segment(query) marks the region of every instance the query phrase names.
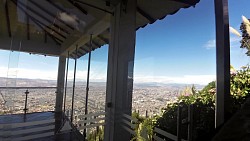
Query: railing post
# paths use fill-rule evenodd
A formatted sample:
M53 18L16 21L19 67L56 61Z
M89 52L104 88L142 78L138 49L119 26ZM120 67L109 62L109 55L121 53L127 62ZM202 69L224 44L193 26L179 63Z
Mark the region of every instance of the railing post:
M182 104L180 103L178 107L177 116L177 141L181 141L181 133L182 121L181 117L182 117L181 113L182 115Z
M56 98L55 108L55 112L59 114L57 115L61 115L59 116L57 117L60 119L62 114L61 114L63 109L62 110L63 100L64 86L65 70L65 66L66 60L65 56L59 56L58 70L57 83Z
M24 114L26 115L28 109L27 106L27 100L29 92L27 89L25 92L26 97L25 95L25 105L23 111L24 109Z
M90 50L88 59L88 63L87 78L86 90L85 105L85 115L89 114L88 113L88 102L89 88L89 83L90 71L91 59L92 45L92 33L90 36ZM85 140L87 136L86 135L86 129L84 129L84 134ZM84 123L84 126L86 126L86 123ZM84 119L87 120L87 118Z
M193 139L193 134L192 136L193 132L193 115L194 105L192 104L190 104L188 108L188 124L189 122L188 127L188 141L192 141Z
M64 97L64 104L63 111L65 115L66 104L66 101L67 89L68 75L69 59L69 50L68 52L67 63L66 67L67 65L66 70L65 83Z
M73 122L74 108L74 102L75 88L76 73L77 59L77 49L78 45L76 45L75 53L76 53L75 59L74 70L73 85L72 97L71 110L71 119L70 117L72 124Z

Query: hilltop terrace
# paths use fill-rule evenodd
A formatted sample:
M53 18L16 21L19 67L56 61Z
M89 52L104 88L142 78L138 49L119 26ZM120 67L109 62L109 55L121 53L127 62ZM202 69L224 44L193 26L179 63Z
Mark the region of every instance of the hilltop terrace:
M46 0L42 1L30 0L3 0L0 5L0 49L5 50L50 56L55 56L59 58L58 73L55 100L54 111L40 112L27 113L27 104L24 109L24 113L16 114L9 113L0 116L0 140L86 140L86 135L93 130L104 130L104 141L129 141L134 132L132 122L138 120L131 117L132 107L133 76L134 68L135 38L137 30L164 18L169 15L173 15L181 9L185 12L185 8L193 7L201 0L156 0L152 1L144 0ZM228 116L228 105L227 100L229 96L230 80L230 64L228 18L228 9L227 0L215 0L216 38L217 93L216 106L216 127L220 126L224 123ZM106 92L104 105L105 109L100 109L92 113L89 112L88 105L93 105L89 99L89 75L91 59L91 53L106 44L109 44ZM75 111L74 102L76 71L77 60L88 53L88 70L85 101L83 103L84 114L75 117ZM65 104L67 92L67 82L69 57L75 60L75 66L72 93L72 105L69 110L65 110ZM15 102L14 97L10 97L6 104L10 110L15 109ZM15 87L15 79L8 80L7 88ZM13 96L14 91L11 88L8 92L9 96ZM156 129L157 133L166 134L160 129ZM181 139L170 135L170 139L179 140ZM13 78L14 72L10 72L8 77ZM163 140L156 136L154 140ZM26 97L29 94L27 90Z

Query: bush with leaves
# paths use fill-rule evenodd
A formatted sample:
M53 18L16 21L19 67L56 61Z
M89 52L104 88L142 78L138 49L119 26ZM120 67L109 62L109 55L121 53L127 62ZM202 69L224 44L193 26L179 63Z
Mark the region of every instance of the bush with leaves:
M200 91L196 91L193 85L189 90L184 90L183 94L178 98L178 102L169 104L164 108L162 110L162 116L159 117L155 125L156 126L172 134L176 135L177 131L177 111L180 101L183 105L182 117L184 120L187 116L187 107L190 103L194 105L194 128L193 133L195 140L211 140L211 138L215 132L215 96L216 92L215 81L211 82ZM249 98L250 90L250 70L249 66L245 66L247 67L242 67L242 69L237 71L232 68L231 70L230 91L231 109L231 115L241 108L241 106L245 101L248 96ZM182 138L187 139L187 125L183 125L181 134Z

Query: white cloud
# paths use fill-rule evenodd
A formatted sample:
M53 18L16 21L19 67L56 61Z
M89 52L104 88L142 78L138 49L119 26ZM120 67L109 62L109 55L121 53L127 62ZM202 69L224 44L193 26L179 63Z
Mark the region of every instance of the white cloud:
M38 79L57 80L57 70L52 70L48 71L44 70L26 69L22 68L13 68L9 69L6 67L0 67L0 77L19 78ZM105 82L106 80L106 74L101 73L93 71L91 71L90 76L90 80L96 82ZM77 70L76 75L76 80L86 80L87 75L87 71L86 70L82 70L82 71ZM68 80L72 80L74 76L74 72L73 70L68 72Z
M216 77L215 75L186 75L184 76L177 77L165 76L135 76L134 81L135 79L135 83L151 82L166 83L174 83L191 84L198 84L205 85L212 81L214 81Z
M240 42L241 38L237 37L231 37L230 40L230 46L233 47L239 47L240 46ZM210 40L205 43L204 46L206 49L211 49L216 47L216 40L214 39L212 40Z
M200 84L204 85L210 83L208 82L214 81L216 76L214 75L186 75L178 77L166 76L142 76L136 75L134 78L135 83L157 82L160 83L173 83L194 84ZM8 68L4 67L0 67L0 77L7 77L7 72L9 73L8 76L14 78L17 76L17 78L39 79L57 80L57 70L53 71L36 70L19 68L18 69L14 69L14 68L8 70ZM102 73L93 71L90 74L90 81L95 82L105 82L106 80L106 73ZM85 70L80 71L78 70L76 74L76 76L77 80L81 80L86 81L87 71ZM69 71L68 76L68 80L72 80L73 78L73 71Z
M203 46L208 49L215 48L216 41L214 40L210 40L208 41L207 41L205 45Z
M34 70L30 69L16 68L12 68L8 69L7 67L0 67L0 77L19 78L37 79L43 79L56 80L57 78L57 72L55 71L48 71Z

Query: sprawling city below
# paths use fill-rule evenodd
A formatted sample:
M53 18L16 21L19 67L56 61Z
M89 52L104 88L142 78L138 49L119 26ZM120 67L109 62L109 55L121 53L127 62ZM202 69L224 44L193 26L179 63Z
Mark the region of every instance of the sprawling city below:
M11 114L22 113L24 112L25 98L27 89L19 89L3 88L6 87L37 87L36 89L32 88L28 88L27 103L28 113L36 112L49 111L53 111L54 109L56 94L56 81L44 80L22 79L10 79L0 78L0 114ZM133 111L136 111L145 116L147 110L147 115L151 116L160 112L161 108L165 106L167 103L175 101L180 94L183 89L189 85L181 84L171 84L149 83L134 83L133 98L132 102ZM103 111L105 107L105 103L106 83L102 82L91 82L90 85L89 90L88 109L89 113L94 112ZM82 115L85 113L85 108L86 82L77 82L75 87L74 110L75 116ZM65 108L66 114L70 114L72 103L72 95L73 91L72 86L72 82L68 82L68 86L66 92L66 103ZM198 85L199 88L203 86Z

